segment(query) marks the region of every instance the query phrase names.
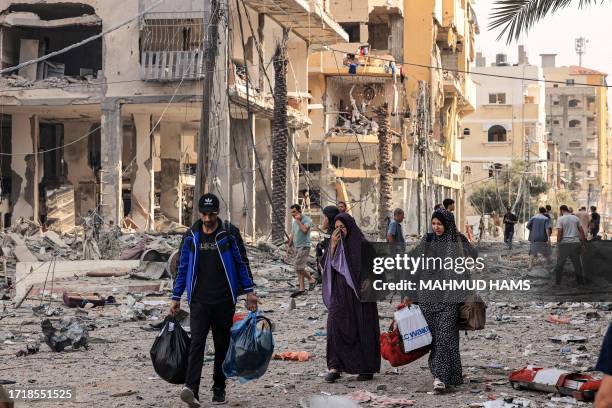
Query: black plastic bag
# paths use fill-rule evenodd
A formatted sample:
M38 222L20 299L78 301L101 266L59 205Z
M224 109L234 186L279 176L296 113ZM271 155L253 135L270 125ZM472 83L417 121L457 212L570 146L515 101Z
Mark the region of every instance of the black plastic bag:
M249 312L248 316L234 325L231 330L231 341L229 349L223 364L223 370L226 377L238 377L241 383L261 377L266 371L274 350L274 342L271 329L272 325L269 319L257 312Z
M172 384L184 384L186 376L190 343L190 338L188 334L173 316L170 316L165 319L165 324L153 343L150 353L153 366L157 374L163 379Z

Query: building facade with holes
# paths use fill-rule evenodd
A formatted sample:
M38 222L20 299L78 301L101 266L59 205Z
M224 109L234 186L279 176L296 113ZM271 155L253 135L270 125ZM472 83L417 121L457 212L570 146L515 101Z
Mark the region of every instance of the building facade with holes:
M49 203L55 191L74 190L74 217L77 225L92 211L102 215L105 222L128 225L141 230L161 229L173 223L190 225L201 112L205 55L204 42L210 16L207 2L187 0L157 1L84 0L69 3L59 0L0 0L0 68L5 69L46 55L97 34L101 36L73 50L0 76L0 104L2 212L12 215L12 220L22 217L49 223ZM227 47L227 90L214 101L216 108L230 124L217 146L211 146L225 203L230 203L223 215L237 225L252 239L270 232L270 208L265 191L271 179L271 137L272 128L274 73L271 60L284 28L290 29L287 48L291 67L288 80L290 137L295 138L309 126L306 97L308 89L307 54L313 43L327 44L343 42L349 37L331 17L322 2L289 0L269 1L242 0L230 3L221 23L229 28ZM297 199L297 175L288 184L288 203ZM137 17L111 32L105 32L133 17ZM256 156L262 165L261 173L256 164Z
M549 143L560 151L560 160L566 168L567 187L572 193L580 206L597 206L605 222L609 217L610 188L611 177L609 156L610 134L608 119L607 88L605 87L607 74L589 68L574 66L556 67L554 54L543 55L545 79L555 82L547 83L546 90L547 128L549 135Z
M523 162L530 175L547 178L547 146L545 134L545 85L540 81L524 81L516 78L544 79L542 68L530 64L519 50L522 59L516 64L509 63L503 54L497 55L496 61L487 66L483 57L479 56L477 66L472 70L476 84L476 110L464 119L464 138L462 142L462 164L465 186L465 193L468 201L474 190L488 183L503 182L514 164L516 172L518 162ZM479 215L482 210L469 205L466 210L469 216ZM496 211L506 211L503 207Z

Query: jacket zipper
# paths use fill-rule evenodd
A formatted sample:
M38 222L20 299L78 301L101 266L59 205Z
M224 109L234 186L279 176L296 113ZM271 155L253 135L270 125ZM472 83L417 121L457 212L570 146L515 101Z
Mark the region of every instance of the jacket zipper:
M223 265L227 281L228 281L228 285L234 302L236 301L236 297L234 295L233 289L231 283L229 279L228 272L221 253L218 242L217 237L223 233L223 232L224 231L220 232L215 236L215 240L217 244L217 249ZM227 231L226 234L227 236ZM229 236L228 239L229 241Z
M190 283L191 287L190 288L189 305L190 303L191 297L193 294L193 289L194 285L193 282L194 278L197 278L195 274L195 266L197 257L198 247L198 243L195 242L195 235L192 229L191 233L193 238L194 249L195 247L194 254L194 260L192 263L192 275Z

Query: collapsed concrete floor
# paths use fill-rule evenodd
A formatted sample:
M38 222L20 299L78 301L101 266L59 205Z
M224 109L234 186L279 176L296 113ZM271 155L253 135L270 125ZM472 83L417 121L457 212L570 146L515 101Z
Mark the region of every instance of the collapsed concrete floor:
M432 395L431 390L432 380L425 357L396 370L383 360L381 372L370 382L359 382L352 376L345 376L335 384L327 384L322 380L326 370L326 310L322 302L320 287L296 300L296 309L291 309L289 294L294 290L295 281L291 266L287 265L275 254L249 247L255 281L258 286L260 308L274 323L275 352L306 351L313 357L305 362L272 360L266 374L260 379L243 384L235 380L228 380L229 407L298 407L335 406L324 399L365 390L375 395L414 400L415 407L483 407L488 400L514 397L529 401L532 407L564 407L569 401L543 392L513 390L509 383L507 374L528 364L589 372L593 370L604 334L612 317L609 305L578 303L551 304L518 302L490 303L487 310L487 326L485 330L461 335L461 352L465 384L442 395ZM113 407L183 407L178 397L180 386L168 384L156 375L150 361L149 350L158 331L150 327L164 317L169 305L170 280L136 280L125 275L114 277L65 277L54 282L53 299L48 310L34 314L42 289L35 288L28 299L16 310L14 301L5 299L0 315L0 380L14 381L16 385L74 387L77 400L52 405L66 407L98 406ZM27 346L39 341L42 318L50 318L55 325L60 318L73 316L90 329L88 350L55 352L42 342L38 352L27 355ZM66 288L78 292L95 292L115 298L115 303L93 308L68 308L62 305L61 294ZM201 388L203 406L209 406L212 374L212 342L209 337ZM141 299L147 320L132 320L125 303L131 300L128 292L146 295ZM382 331L388 329L395 305L379 302L380 326ZM549 337L569 334L586 337L585 344L554 344ZM505 265L509 273L523 274L527 259L517 255ZM570 316L569 324L555 324L545 321L550 314ZM496 255L500 253L500 245L483 245L482 253ZM26 402L17 406L47 407L49 402ZM377 406L369 401L360 406ZM25 351L25 356L15 356L21 350ZM238 304L238 311L244 311L244 305ZM49 283L45 293L50 294Z

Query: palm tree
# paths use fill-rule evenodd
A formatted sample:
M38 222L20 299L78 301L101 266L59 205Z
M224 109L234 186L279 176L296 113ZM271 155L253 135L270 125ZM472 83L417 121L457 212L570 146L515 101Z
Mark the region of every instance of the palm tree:
M498 40L506 34L507 43L518 40L521 34L531 29L534 25L545 17L569 6L577 4L579 8L583 8L589 5L606 3L609 0L495 0L491 17L491 21L489 25L489 29L501 28Z
M281 214L286 214L286 204L288 140L289 135L288 130L287 105L287 44L289 31L285 28L281 42L277 46L273 59L273 63L275 74L274 92L273 97L274 101L272 147L272 204L274 209L274 213L279 210ZM280 217L274 216L272 224L272 240L275 245L281 245L285 237L285 217Z
M379 173L380 194L379 199L379 234L381 238L386 237L386 233L387 225L384 218L391 214L393 187L393 173L392 150L392 136L389 130L389 116L388 105L386 102L376 110L378 118L379 159L378 163Z

